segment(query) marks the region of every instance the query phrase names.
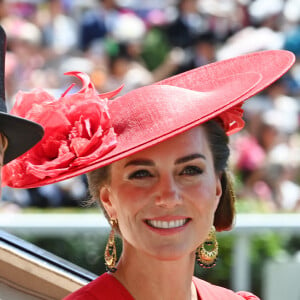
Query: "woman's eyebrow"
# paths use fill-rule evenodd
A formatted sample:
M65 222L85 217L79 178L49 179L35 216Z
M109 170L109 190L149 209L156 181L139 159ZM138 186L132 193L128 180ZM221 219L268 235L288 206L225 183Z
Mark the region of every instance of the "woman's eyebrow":
M142 159L135 159L137 160L132 160L126 163L124 167L133 166L143 165L146 166L154 166L154 162L152 160Z
M175 161L175 164L179 164L187 162L195 159L200 158L205 160L206 158L205 156L199 153L195 153L193 154L192 154L179 158Z
M152 160L144 159L134 159L136 160L132 160L126 163L124 167L133 166L143 165L144 166L154 166L155 164ZM196 159L200 158L205 160L206 158L205 156L199 153L195 153L182 157L178 158L175 162L175 164L185 163L186 162Z

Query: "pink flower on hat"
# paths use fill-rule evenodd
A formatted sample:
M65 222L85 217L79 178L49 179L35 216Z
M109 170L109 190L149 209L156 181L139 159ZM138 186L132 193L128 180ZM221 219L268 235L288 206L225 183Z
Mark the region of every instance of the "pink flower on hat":
M110 93L99 95L87 75L80 72L70 72L65 74L75 76L81 80L83 84L82 89L78 92L73 94L67 95L68 91L74 86L72 84L61 97L57 100L45 91L41 89L36 89L29 93L19 92L16 98L16 102L11 112L13 114L40 123L45 129L45 134L42 140L33 148L18 159L13 161L3 168L3 185L10 185L17 182L20 187L25 186L29 183L31 184L47 177L54 177L70 169L74 169L83 163L97 162L101 157L115 148L117 142L116 135L112 126L107 104L107 99L116 95L122 89L120 88Z

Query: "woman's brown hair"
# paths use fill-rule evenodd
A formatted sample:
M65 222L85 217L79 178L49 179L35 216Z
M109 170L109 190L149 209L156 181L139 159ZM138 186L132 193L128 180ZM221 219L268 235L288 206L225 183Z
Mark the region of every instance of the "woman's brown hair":
M232 226L234 220L235 212L235 195L233 189L232 181L230 172L227 169L230 152L229 145L229 139L224 130L221 126L218 120L211 120L201 125L205 128L212 155L213 155L215 171L220 174L220 178L222 187L222 193L214 218L214 225L217 231L230 230Z

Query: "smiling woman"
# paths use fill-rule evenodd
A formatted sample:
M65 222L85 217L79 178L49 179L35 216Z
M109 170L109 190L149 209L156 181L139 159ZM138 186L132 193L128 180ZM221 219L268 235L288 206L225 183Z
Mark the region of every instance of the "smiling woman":
M123 253L120 262L134 257L139 258L136 252L145 254L149 260L174 260L182 258L187 252L192 256L200 241L204 241L213 222L213 217L221 195L221 185L219 177L214 168L212 156L204 131L201 127L197 127L180 134L161 143L120 160L111 164L111 182L100 189L100 199L110 218L117 220L123 241ZM179 226L175 226L176 221Z
M212 285L193 276L195 261L205 268L215 266L218 249L215 232L231 229L234 217L234 194L227 165L229 155L228 136L242 129L244 125L242 103L282 76L293 64L294 56L288 51L264 51L218 62L183 73L152 85L139 88L113 100L106 100L119 91L98 96L87 76L76 72L71 74L82 78L83 88L79 93L71 95L64 93L60 99L55 100L45 92L22 94L18 97L15 112L21 112L23 116L38 119L45 128L45 138L23 157L14 161L4 170L5 182L15 187L34 187L59 181L87 172L90 192L93 200L99 203L112 227L104 256L109 271L64 299L191 299L211 300L216 299L259 299L250 293L244 292L235 293L227 289ZM63 128L58 127L54 134L60 140L50 138L56 125L49 121L52 117L44 118L47 106L58 107L61 101L63 109L61 113L55 112L67 125ZM115 232L119 234L123 243L122 255L117 260L114 239ZM29 112L18 108L28 105L27 101L35 104ZM23 171L28 175L25 181L21 175Z

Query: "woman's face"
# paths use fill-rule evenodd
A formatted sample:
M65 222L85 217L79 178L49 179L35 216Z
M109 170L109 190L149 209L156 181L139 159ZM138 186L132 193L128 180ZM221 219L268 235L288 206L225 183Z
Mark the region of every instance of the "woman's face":
M106 210L111 218L117 218L125 249L129 247L137 249L157 258L165 260L177 259L184 255L189 254L204 241L213 222L214 213L217 207L221 193L221 184L219 178L214 169L212 153L209 148L204 129L199 126L159 144L111 164L111 184L100 189L100 197Z

